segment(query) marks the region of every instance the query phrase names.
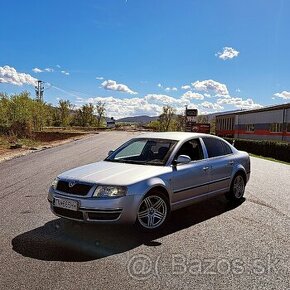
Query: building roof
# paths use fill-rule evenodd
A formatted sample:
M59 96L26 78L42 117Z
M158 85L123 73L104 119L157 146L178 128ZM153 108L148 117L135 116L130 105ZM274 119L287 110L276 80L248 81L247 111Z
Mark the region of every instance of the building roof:
M269 111L273 110L286 109L290 108L290 103L286 103L286 104L270 106L265 107L258 109L247 110L243 111L233 112L223 112L215 116L218 117L228 115L239 115L253 113L260 112Z

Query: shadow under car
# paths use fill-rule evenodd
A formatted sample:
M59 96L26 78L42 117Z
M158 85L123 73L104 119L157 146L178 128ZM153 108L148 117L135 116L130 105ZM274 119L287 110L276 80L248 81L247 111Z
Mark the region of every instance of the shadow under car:
M41 260L54 261L80 262L93 260L109 256L128 251L141 245L154 246L158 246L162 244L156 240L162 237L190 227L224 213L237 207L239 204L232 204L225 200L222 196L213 198L173 212L167 224L160 230L154 233L138 232L134 226L130 225L126 225L88 224L76 222L59 218L51 221L42 226L16 236L12 241L13 250L22 255L28 257ZM245 201L244 198L240 204Z

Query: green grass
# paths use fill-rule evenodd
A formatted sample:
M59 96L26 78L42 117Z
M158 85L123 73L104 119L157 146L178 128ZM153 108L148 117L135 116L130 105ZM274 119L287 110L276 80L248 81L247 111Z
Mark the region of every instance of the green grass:
M254 157L259 158L271 161L280 163L288 165L290 165L290 163L289 163L285 161L278 160L270 157L266 157L258 155L257 155L250 153L248 154L252 157Z

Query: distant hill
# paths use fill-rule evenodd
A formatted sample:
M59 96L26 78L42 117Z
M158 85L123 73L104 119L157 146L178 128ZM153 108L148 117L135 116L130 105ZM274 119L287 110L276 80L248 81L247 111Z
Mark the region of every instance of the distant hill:
M116 120L117 123L135 123L146 124L152 121L154 121L158 119L158 116L151 117L149 116L144 115L142 116L127 117Z

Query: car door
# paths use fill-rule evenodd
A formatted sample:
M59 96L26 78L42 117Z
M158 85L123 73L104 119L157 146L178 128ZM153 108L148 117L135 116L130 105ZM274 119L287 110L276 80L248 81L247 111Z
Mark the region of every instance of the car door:
M232 152L232 151L228 145L220 139L212 137L204 137L202 139L205 145L207 152L208 156L210 179L209 192L225 191L229 189L234 162L234 158Z
M196 138L191 140L184 143L178 151L174 159L176 160L179 155L186 155L190 157L192 161L186 164L177 164L173 167L173 171L172 186L173 192L172 203L181 203L187 200L190 202L190 199L194 199L195 197L199 196L208 192L209 187L208 185L210 180L209 171L208 160L204 158L204 154L199 138Z

